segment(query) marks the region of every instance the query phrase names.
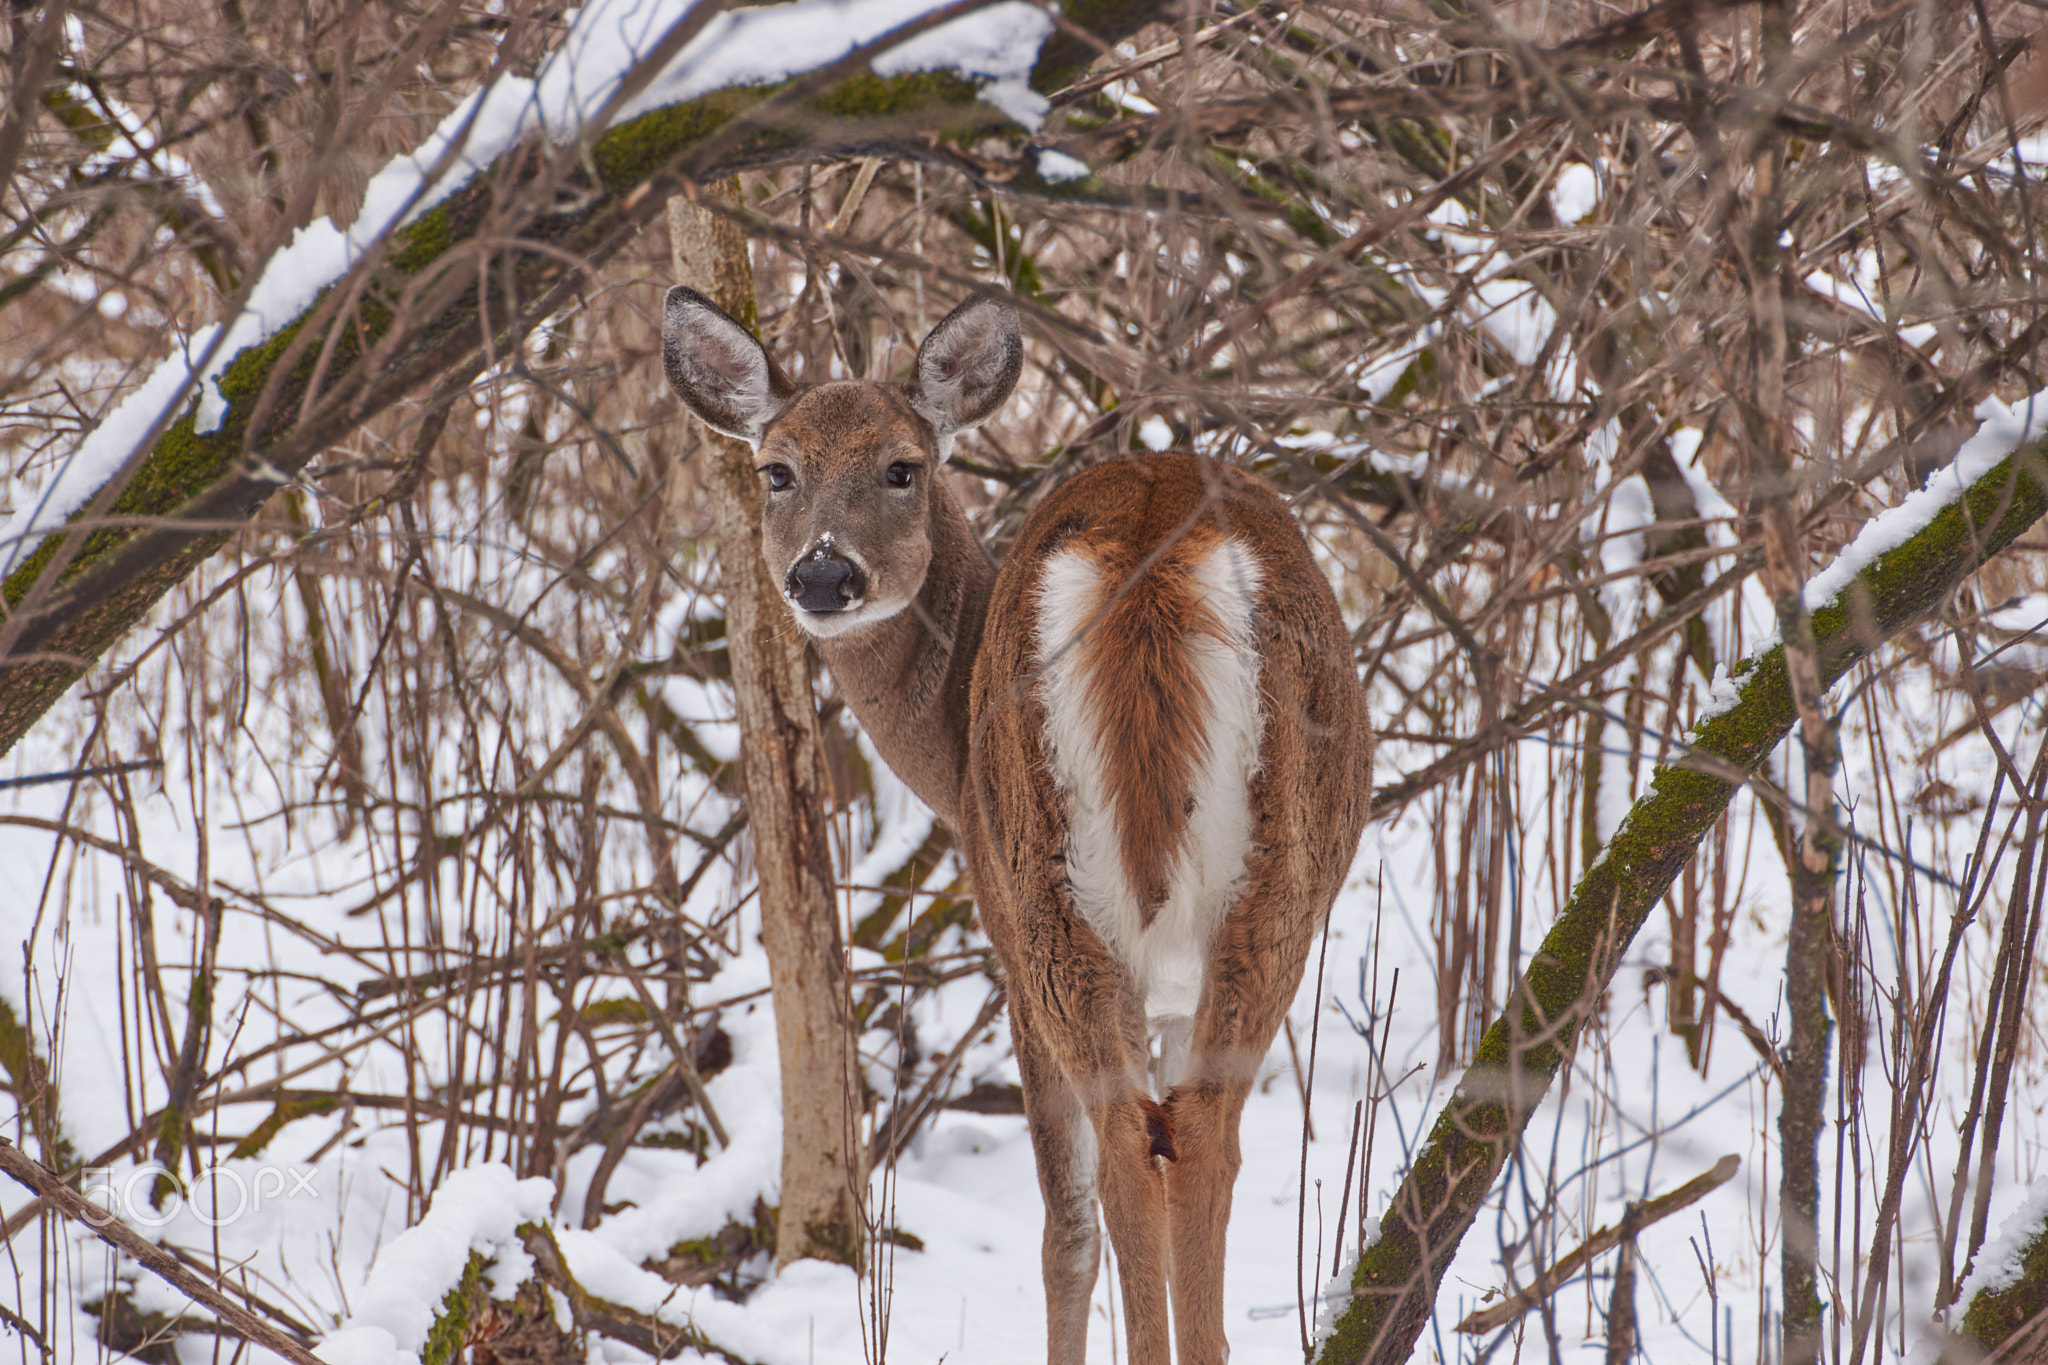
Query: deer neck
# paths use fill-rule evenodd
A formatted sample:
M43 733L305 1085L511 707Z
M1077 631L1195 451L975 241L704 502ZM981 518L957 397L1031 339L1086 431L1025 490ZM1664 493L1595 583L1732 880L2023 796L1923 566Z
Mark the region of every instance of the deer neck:
M996 568L976 539L946 479L938 478L931 491L931 560L920 594L901 612L868 628L816 641L820 656L882 759L937 815L958 832L959 796L967 768L970 684Z

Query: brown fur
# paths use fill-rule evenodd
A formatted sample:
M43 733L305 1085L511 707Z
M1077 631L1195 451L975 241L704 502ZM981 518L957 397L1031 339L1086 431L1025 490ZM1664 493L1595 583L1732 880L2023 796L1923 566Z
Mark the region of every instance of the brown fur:
M1149 1139L1148 1154L1169 1162L1177 1160L1178 1156L1174 1140L1172 1114L1166 1107L1148 1099L1141 1099Z

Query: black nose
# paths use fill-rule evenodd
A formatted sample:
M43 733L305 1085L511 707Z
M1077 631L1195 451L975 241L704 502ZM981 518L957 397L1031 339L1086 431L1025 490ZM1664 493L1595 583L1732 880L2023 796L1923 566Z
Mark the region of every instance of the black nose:
M790 599L803 610L814 613L828 613L840 611L862 596L865 588L864 577L854 562L821 545L809 556L791 569L786 580L786 590Z

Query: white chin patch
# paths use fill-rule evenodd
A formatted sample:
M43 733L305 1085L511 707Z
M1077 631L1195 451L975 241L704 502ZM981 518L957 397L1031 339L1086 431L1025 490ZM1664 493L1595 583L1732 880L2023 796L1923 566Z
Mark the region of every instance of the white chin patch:
M859 604L833 613L812 613L791 602L790 608L798 623L808 634L821 639L833 638L886 620L900 613L908 604L908 598L896 597L887 600L865 599Z

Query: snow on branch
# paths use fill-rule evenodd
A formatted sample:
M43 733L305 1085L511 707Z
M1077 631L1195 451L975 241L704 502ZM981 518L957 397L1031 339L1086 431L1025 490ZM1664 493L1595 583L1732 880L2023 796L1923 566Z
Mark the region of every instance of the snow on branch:
M440 1320L446 1299L472 1277L488 1278L495 1298L504 1298L533 1274L532 1260L517 1235L521 1225L547 1222L554 1193L553 1182L540 1176L520 1181L504 1163L491 1163L454 1172L440 1184L422 1221L397 1236L378 1256L347 1320L321 1342L315 1353L330 1365L419 1365Z

